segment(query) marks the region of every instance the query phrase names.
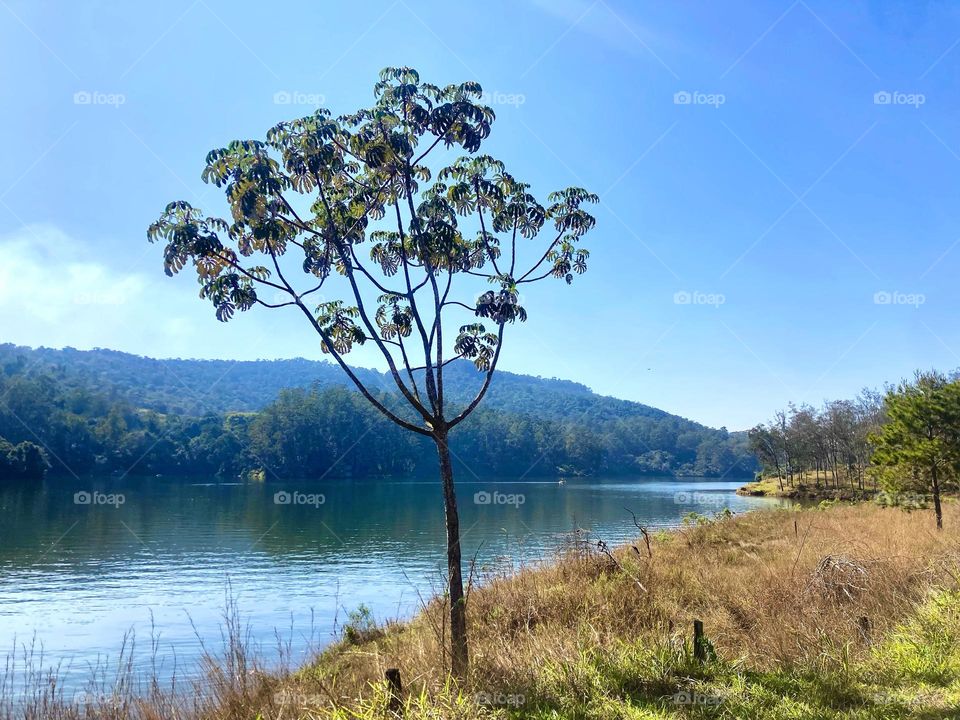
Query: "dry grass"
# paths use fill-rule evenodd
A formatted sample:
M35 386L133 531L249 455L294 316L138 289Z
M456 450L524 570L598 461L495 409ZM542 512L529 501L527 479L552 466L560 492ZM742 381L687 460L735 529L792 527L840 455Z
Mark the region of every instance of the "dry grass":
M642 544L607 553L576 537L553 563L538 568L485 570L469 599L468 612L472 658L471 676L462 687L452 687L446 672L444 605L435 599L411 622L386 626L361 645L344 641L323 653L315 664L294 673L270 674L255 666L238 636L223 657L211 658L205 683L178 698L149 687L142 701L125 692L118 701L61 707L50 691L37 696L32 718L126 720L130 719L289 720L293 718L382 718L386 701L384 670L399 667L404 681L408 718L551 717L715 717L703 708L665 707L662 697L707 681L709 672L691 660L689 636L694 618L705 623L714 676L765 708L770 697L815 691L851 704L851 690L824 689L825 679L860 663L872 662L870 645L915 615L932 590L956 588L960 545L952 528L960 527L960 508L952 501L945 509L945 532L937 533L928 512L908 512L868 504L799 511L764 511L710 520L696 518L679 531L655 536L649 559ZM913 717L887 709L880 715L786 714L782 717ZM745 710L729 717L754 717ZM749 688L743 672L754 673ZM0 719L18 716L0 710Z
M703 620L709 640L721 657L743 659L752 669L767 670L819 661L847 645L863 647L860 617L868 617L872 633L880 635L912 612L931 587L953 586L960 559L960 543L952 532L936 533L929 513L910 513L863 504L805 511L764 511L697 524L655 538L649 560L642 545L615 550L616 563L585 544L572 547L550 566L491 576L471 595L468 608L472 648L471 688L477 692L530 693L543 667L562 663L590 648L614 647L620 643L656 645L679 642L690 635L693 618ZM411 623L366 646L334 648L301 677L322 679L345 704L371 683L381 680L386 668L397 667L416 691L438 692L446 680L441 644L444 608L436 602ZM948 529L960 523L957 505L951 502L945 524Z
M859 488L856 480L842 475L838 480L823 473L807 471L794 475L791 483L787 478L779 479L774 476L767 476L753 482L748 482L738 490L738 494L750 496L759 496L789 498L804 500L830 500L835 499L853 501L871 500L875 498L880 490L873 481L867 481L863 488Z

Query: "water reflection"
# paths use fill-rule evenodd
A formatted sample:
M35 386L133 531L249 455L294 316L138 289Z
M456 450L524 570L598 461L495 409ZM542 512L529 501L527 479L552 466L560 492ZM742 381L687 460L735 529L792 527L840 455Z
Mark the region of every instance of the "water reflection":
M229 585L254 638L272 647L276 628L289 637L295 653L306 650L309 635L322 642L330 638L336 614L366 603L378 618L408 615L416 609L418 593L428 593L439 579L444 557L443 511L438 482L431 480L338 480L273 484L101 479L94 481L57 481L0 487L0 642L27 639L35 633L51 663L63 660L68 671L82 674L101 654L116 654L125 632L132 629L145 645L152 620L160 634L160 655L185 667L198 656L199 636L214 644L219 638L225 594ZM592 479L560 482L458 481L464 554L486 563L502 556L527 563L550 557L567 532L578 526L614 545L637 534L626 508L635 512L639 521L652 526L676 525L686 513L742 512L773 501L735 496L736 482L660 479Z

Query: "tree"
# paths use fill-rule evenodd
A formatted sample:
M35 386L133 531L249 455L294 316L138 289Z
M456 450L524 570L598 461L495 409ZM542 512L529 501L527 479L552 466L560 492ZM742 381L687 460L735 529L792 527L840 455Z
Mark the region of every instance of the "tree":
M864 388L855 401L856 420L854 426L854 434L851 445L854 450L855 463L857 468L859 484L862 490L865 471L870 463L873 450L870 440L871 434L881 426L885 417L884 413L883 396L880 392ZM877 484L874 479L874 490Z
M802 476L804 469L814 468L814 484L819 488L819 463L817 459L817 446L818 424L815 410L811 406L803 405L798 408L790 404L790 413L789 430L796 448L796 460Z
M880 394L865 388L854 401L842 400L826 402L820 411L806 405L796 406L790 404L787 411L778 411L770 423L758 425L748 432L749 446L767 474L776 473L782 492L786 478L793 487L793 475L798 475L801 485L812 474L816 487L820 487L821 471L827 488L831 475L836 489L840 489L841 475L845 474L851 489L864 490L864 474L870 464L872 452L869 436L883 423L884 409Z
M914 383L901 383L899 387L889 390L884 401L888 421L871 437L875 447L873 459L883 470L884 483L888 489L899 491L917 488L932 492L937 529L942 531L941 491L948 485L956 482L960 468L960 381L950 381L940 372L917 373Z
M0 436L0 479L13 478L42 479L50 467L49 462L43 449L34 443L26 441L14 445Z
M853 448L856 424L856 415L854 404L847 400L837 400L827 404L824 411L824 428L827 436L828 460L832 465L834 478L838 488L841 474L841 470L846 473L852 489L854 470L854 453Z
M756 455L764 470L775 469L781 492L784 488L783 483L784 473L780 458L781 441L778 437L778 431L773 425L766 427L761 423L748 431L750 449Z
M495 119L493 110L479 103L483 89L474 81L443 87L423 83L412 68L386 68L379 77L373 107L336 118L325 108L300 119L281 122L267 132L266 139L237 141L208 153L202 179L225 190L231 213L230 220L207 216L184 201L171 202L148 231L150 241L165 240L164 267L169 276L192 264L201 286L200 295L212 303L221 322L258 305L269 308L290 307L303 315L321 343L369 403L398 426L432 439L436 447L445 508L452 672L463 677L468 660L459 524L448 435L480 404L492 380L501 351L505 325L528 318L519 296L522 286L553 277L569 282L587 269L588 252L578 242L596 223L582 205L599 201L595 195L575 187L550 194L545 206L493 156L477 154ZM384 359L399 394L389 400L372 392L344 360L353 347L372 343ZM451 410L444 387L444 367L457 358L470 359L484 376L479 390L470 402ZM467 152L434 174L429 163L439 145ZM538 240L546 227L550 231L526 264L527 244ZM324 301L310 309L310 296L324 289Z
M793 486L793 475L795 470L793 454L793 445L794 437L790 431L787 413L783 411L777 411L774 421L775 425L775 437L780 440L781 445L784 469L789 479L790 485Z

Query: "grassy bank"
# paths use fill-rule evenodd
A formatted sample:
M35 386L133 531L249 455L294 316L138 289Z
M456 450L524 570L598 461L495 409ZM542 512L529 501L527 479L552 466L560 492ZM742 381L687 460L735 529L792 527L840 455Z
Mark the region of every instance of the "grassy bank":
M876 497L879 489L871 487L861 488L847 480L838 482L824 474L805 473L797 474L791 479L779 479L775 477L764 477L754 482L747 483L737 490L738 495L783 498L801 500L831 500L854 501L870 500Z
M762 511L735 517L694 518L681 530L652 537L649 557L644 543L610 552L574 537L553 564L534 568L484 568L468 604L472 649L471 677L456 688L446 677L444 608L441 601L430 602L412 622L376 627L357 615L341 641L304 669L279 675L261 671L243 655L242 642L227 664L212 663L202 703L195 694L191 706L172 703L155 712L162 698L119 706L115 698L83 707L84 714L48 710L37 718L190 718L270 720L384 717L389 695L383 678L387 668L399 668L404 684L402 701L407 718L813 718L960 718L960 599L958 579L960 509L952 502L946 507L946 532L935 533L928 514L866 504L823 509ZM690 631L694 618L704 621L706 662L695 660Z

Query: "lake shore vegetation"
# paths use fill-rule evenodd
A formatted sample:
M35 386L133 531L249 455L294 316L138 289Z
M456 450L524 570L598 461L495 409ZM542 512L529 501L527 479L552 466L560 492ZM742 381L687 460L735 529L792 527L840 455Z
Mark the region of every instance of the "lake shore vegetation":
M649 541L610 549L598 538L574 533L552 562L529 567L495 566L474 568L466 607L474 654L469 675L457 683L449 676L445 596L426 601L420 613L408 621L377 622L361 608L346 620L340 639L305 667L273 671L247 653L241 625L234 621L223 653L211 655L202 684L177 698L160 689L137 697L131 684L91 686L80 705L58 694L54 681L35 687L27 717L51 719L166 720L316 720L320 718L687 718L950 718L960 709L960 548L948 534L934 532L924 514L891 507L839 503L819 508L762 510L738 516L692 517L675 531L654 533ZM943 514L950 525L960 519L957 502L946 501ZM399 691L385 678L400 675ZM702 623L703 635L694 636L694 621ZM8 709L12 689L4 689Z

